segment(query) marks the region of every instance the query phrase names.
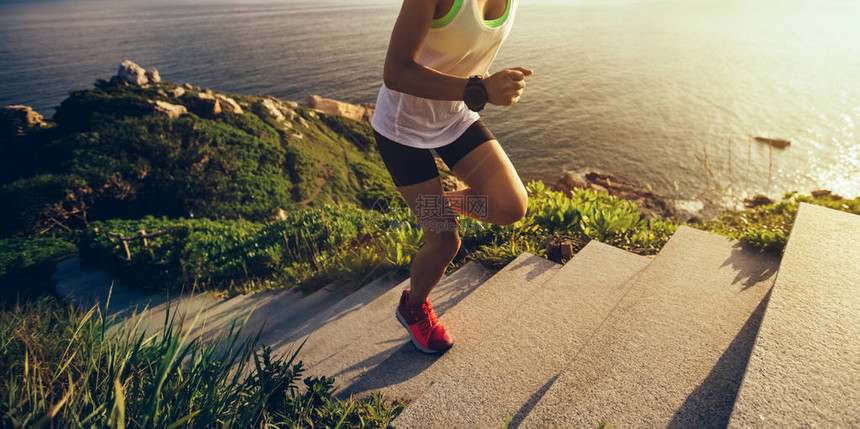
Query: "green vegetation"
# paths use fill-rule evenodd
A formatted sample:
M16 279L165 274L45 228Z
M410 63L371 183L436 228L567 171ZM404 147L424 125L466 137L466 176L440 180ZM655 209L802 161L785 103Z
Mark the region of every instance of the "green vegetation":
M14 300L18 297L26 298L32 296L37 296L53 290L54 283L51 279L56 263L63 258L76 254L78 250L76 246L64 237L30 237L7 239L0 239L0 305L7 300Z
M390 231L387 227L396 217L346 204L305 208L289 213L286 219L262 223L241 220L173 219L148 217L137 220L114 220L94 222L81 236L81 255L113 268L116 276L126 282L144 289L154 287L166 290L181 290L183 286L195 286L200 290L219 290L233 293L298 285L310 290L339 279L346 280L354 278L362 268L357 266L355 261L365 259L367 250L374 250L373 268L397 269L408 266L408 261L392 257L390 262L385 261L386 252L378 252L379 244L389 236L385 243L394 246L394 253L406 243L396 243L395 237L402 237L403 231ZM151 232L168 231L167 235L148 240L147 248L138 242L130 243L131 260L127 262L117 241L106 236L102 231L110 231L132 236L140 230Z
M57 302L53 297L20 303L0 314L0 427L64 428L91 427L140 428L163 427L314 427L341 428L354 427L385 428L403 407L402 403L389 401L378 394L362 399L338 400L332 396L333 379L325 377L302 377L305 370L296 352L289 356L272 356L268 347L258 345L259 334L238 343L243 322L236 329L236 319L228 332L207 345L182 333L184 318L174 325L166 322L159 333L149 338L138 336L124 323L112 337L104 334L116 320L103 317L97 305L86 312ZM219 340L230 347L215 347Z
M524 251L543 256L546 252L545 241L548 236L567 237L584 244L591 240L597 240L644 255L656 254L678 227L674 224L644 219L636 204L604 193L577 189L568 195L550 190L540 181L528 183L529 205L525 217L513 224L505 226L489 225L467 218L461 219L463 243L461 252L467 258L477 260L490 267L501 268Z
M43 269L63 258L77 252L77 248L71 243L62 238L54 237L27 237L29 238L8 239L0 240L0 279L18 273L22 270Z
M240 220L180 219L147 217L143 219L97 221L80 234L81 256L114 268L116 278L140 287L178 290L192 286L202 289L225 291L230 294L293 285L312 290L336 280L373 279L368 273L407 272L412 257L420 247L423 235L413 214L395 201L385 212L363 209L350 203L329 204L292 211L286 219L262 223ZM552 234L575 238L583 242L595 239L643 254L655 254L676 229L675 224L643 219L635 204L607 195L585 190L575 192L571 197L547 189L542 182L532 182L528 187L530 198L528 214L521 220L508 226L489 225L461 216L463 246L454 266L473 259L493 267L501 267L525 251L541 255L545 252L544 239ZM142 230L149 232L170 231L167 235L148 240L147 248L136 242L129 245L131 261L124 260L124 252L117 241L106 236L104 230L131 236Z
M372 134L369 125L343 118L333 118L296 106L268 100L287 119L277 119L263 104L264 98L227 94L248 108L241 114L224 111L214 116L211 100L200 98L197 90L188 90L178 98L170 95L175 85L167 83L143 88L115 79L97 82L94 89L75 91L58 107L52 127L0 141L5 158L0 163L0 237L84 228L92 221L118 218L135 219L149 215L177 218L241 219L263 221L276 217L281 210L289 211L312 204L351 202L360 204L374 201L374 196L394 189L377 153L368 143ZM190 112L174 119L155 112L149 100L185 105Z
M860 198L849 200L827 196L816 197L802 195L792 192L785 195L782 201L750 209L728 212L715 219L706 221L695 227L737 239L763 250L781 253L787 243L800 203L809 203L855 214L860 214Z

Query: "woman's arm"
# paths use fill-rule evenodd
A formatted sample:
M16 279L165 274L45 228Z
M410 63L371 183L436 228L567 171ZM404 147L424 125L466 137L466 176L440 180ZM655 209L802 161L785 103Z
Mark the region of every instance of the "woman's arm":
M385 62L383 77L386 86L393 90L424 98L440 100L462 100L464 90L468 82L468 77L455 76L440 72L417 63L418 53L429 31L438 0L404 0L401 10L392 33ZM485 79L485 84L489 97L488 102L497 105L511 105L516 103L522 94L525 84L525 77L530 76L533 71L518 67L500 71Z

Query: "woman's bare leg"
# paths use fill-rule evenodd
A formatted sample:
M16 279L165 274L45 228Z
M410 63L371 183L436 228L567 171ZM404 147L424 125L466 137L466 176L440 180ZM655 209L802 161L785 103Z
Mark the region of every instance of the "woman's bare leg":
M419 220L424 236L424 244L413 259L410 271L411 276L410 285L409 301L414 305L425 301L433 288L443 276L447 267L456 255L461 244L455 217L444 194L439 176L419 184L397 187L410 208Z
M497 140L490 140L476 148L452 166L452 170L469 188L453 192L444 193L439 177L417 184L397 188L417 218L424 232L424 244L414 258L410 270L410 303L417 304L427 299L433 288L443 276L446 269L459 250L461 242L452 207L448 200L452 198L479 198L479 204L466 204L457 208L456 212L483 221L501 225L512 224L523 217L527 207L527 193L515 169Z

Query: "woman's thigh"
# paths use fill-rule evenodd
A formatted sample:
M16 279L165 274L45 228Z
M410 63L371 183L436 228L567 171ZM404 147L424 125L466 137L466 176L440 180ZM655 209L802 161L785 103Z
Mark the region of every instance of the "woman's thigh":
M458 161L451 168L455 175L472 189L471 195L486 196L488 200L488 217L492 222L493 218L518 218L517 213L524 212L527 205L527 193L517 172L510 160L497 140L490 140L480 145Z

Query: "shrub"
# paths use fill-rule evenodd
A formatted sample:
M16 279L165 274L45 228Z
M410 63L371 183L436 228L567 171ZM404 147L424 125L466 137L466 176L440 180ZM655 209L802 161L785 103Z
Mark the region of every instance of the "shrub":
M4 239L0 240L0 282L6 277L26 270L52 268L52 264L63 258L77 253L77 247L66 239L59 237L24 237L26 238Z
M214 289L235 292L296 285L310 290L343 277L342 263L349 254L365 243L358 237L368 237L375 240L385 231L386 215L344 204L313 207L289 213L286 219L264 224L239 220L173 219L148 217L138 220L114 220L94 222L81 237L81 252L84 257L113 267L116 276L127 282L146 289L154 287L175 290L194 285L199 289ZM117 242L110 240L104 232L122 233L129 238L142 229L148 232L170 231L168 235L149 240L149 246L145 248L138 243L130 243L131 261L122 261L123 254Z

